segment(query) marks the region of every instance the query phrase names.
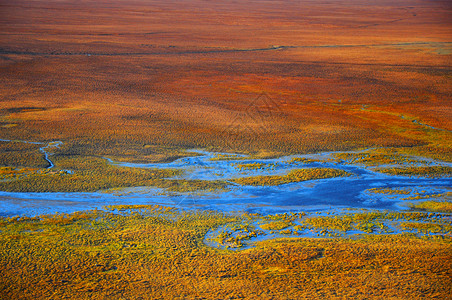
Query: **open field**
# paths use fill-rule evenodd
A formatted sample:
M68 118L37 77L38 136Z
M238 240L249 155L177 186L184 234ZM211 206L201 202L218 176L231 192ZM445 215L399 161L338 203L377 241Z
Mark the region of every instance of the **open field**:
M312 1L293 2L279 1L227 3L190 1L190 5L175 9L177 2L145 1L88 2L54 1L16 2L2 1L0 59L1 133L2 138L44 141L61 140L65 142L65 153L80 155L112 155L128 160L160 161L180 156L183 149L192 148L255 153L302 153L331 150L347 150L377 146L417 146L407 151L450 161L451 122L450 95L450 7L447 2L404 1L400 2L381 1L376 5L363 1L323 4Z
M367 299L371 298L416 299L447 299L451 292L451 252L450 229L448 235L432 235L421 237L411 234L385 235L365 235L360 237L341 239L334 238L316 239L282 238L258 242L251 248L237 252L216 249L205 245L203 239L209 230L228 223L243 224L253 216L230 216L219 213L205 212L182 213L175 210L143 206L139 210L129 207L129 213L117 214L106 212L88 212L64 216L45 216L40 219L13 219L1 222L0 243L1 280L0 291L4 298L51 299L105 299L109 298L144 299L195 299L199 298L216 299L252 298L269 299L340 298ZM366 219L367 214L359 214L354 219ZM420 217L416 215L406 224L411 224ZM313 224L313 220L307 218L306 222Z
M255 1L147 0L79 1L67 0L0 0L0 299L451 299L452 165L452 6L450 1L402 0L295 1L285 0Z

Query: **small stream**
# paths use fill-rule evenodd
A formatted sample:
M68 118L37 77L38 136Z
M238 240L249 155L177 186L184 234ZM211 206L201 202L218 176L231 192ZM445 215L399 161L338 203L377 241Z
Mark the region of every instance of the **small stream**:
M47 149L54 148L59 148L59 146L63 144L61 141L53 141L48 143L36 142L27 141L21 140L14 140L0 139L1 142L11 142L22 143L38 145L44 145L38 149L44 156L44 158L48 163L50 165L45 168L50 169L55 166L53 162L50 159L50 155L52 155L52 153Z

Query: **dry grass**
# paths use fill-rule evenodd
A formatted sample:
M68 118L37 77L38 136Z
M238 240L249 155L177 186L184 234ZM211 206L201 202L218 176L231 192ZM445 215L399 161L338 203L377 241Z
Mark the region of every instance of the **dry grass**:
M452 202L448 201L424 201L419 203L411 204L410 207L417 210L423 210L437 212L444 212L451 213L452 211Z
M0 69L0 125L0 136L40 141L61 140L65 142L64 154L113 156L118 159L133 161L165 161L186 155L183 150L189 148L201 148L258 154L277 155L335 150L349 150L380 146L417 146L403 151L450 160L450 131L431 129L413 121L451 131L450 90L450 54L443 54L447 44L429 42L449 41L447 11L441 1L424 6L406 1L406 10L387 1L369 7L353 0L344 7L307 2L277 5L272 0L255 7L252 2L231 3L194 1L190 6L174 10L171 3L156 0L145 3L118 1L113 4L38 1L36 6L24 1L3 7ZM342 14L330 15L336 9L361 17L352 20ZM262 51L258 49L272 49L271 44L299 47ZM36 15L53 21L51 27L39 21ZM203 24L193 26L199 20L205 20ZM419 44L403 45L414 41ZM54 18L56 10L60 18Z
M340 169L322 168L310 168L308 169L299 169L290 171L288 174L284 175L253 176L249 177L245 177L233 179L231 181L243 185L266 186L271 186L303 181L321 179L339 177L344 176L348 176L351 174Z
M11 299L91 299L120 298L132 299L181 298L202 298L207 299L230 298L259 298L263 299L288 298L352 298L357 299L380 298L408 299L435 298L446 299L451 291L451 246L449 237L422 239L407 235L363 237L359 239L287 239L271 240L257 243L255 248L237 252L216 250L203 245L204 234L210 229L231 222L237 222L238 218L216 213L183 213L158 207L141 207L139 211L128 206L130 212L120 215L103 212L91 212L69 215L43 216L42 220L31 218L2 220L0 236L0 291L2 296Z
M170 1L30 1L19 0L0 3L0 138L46 142L58 140L65 142L54 158L62 165L73 159L79 166L85 161L100 163L97 157L106 156L119 160L140 162L169 161L187 155L184 149L195 148L245 153L268 157L289 154L363 149L369 147L397 147L401 153L451 161L450 56L450 5L445 1L357 1L323 3L300 1L229 2L193 0L183 6ZM208 229L236 220L231 217L216 214L154 215L133 214L125 216L97 212L68 216L47 217L42 220L2 220L0 231L0 297L7 299L73 299L246 298L279 299L325 298L446 299L452 294L450 237L421 239L410 236L385 236L353 240L288 239L262 242L254 249L234 253L214 250L203 245L202 240ZM85 190L142 184L160 180L147 172L107 168L118 176L111 178L101 172L104 166L92 172L79 168L75 174L43 174L41 178L21 177L26 167L41 168L47 165L35 147L0 142L0 165L19 169L2 169L2 176L15 177L15 183L0 182L1 190ZM169 188L189 190L198 185L208 189L203 182L183 183ZM280 49L271 45L295 46ZM381 156L377 160L386 161L391 158Z
M444 166L430 166L426 167L416 167L394 168L378 168L374 170L391 175L417 176L421 176L433 178L450 177L452 176L452 167Z

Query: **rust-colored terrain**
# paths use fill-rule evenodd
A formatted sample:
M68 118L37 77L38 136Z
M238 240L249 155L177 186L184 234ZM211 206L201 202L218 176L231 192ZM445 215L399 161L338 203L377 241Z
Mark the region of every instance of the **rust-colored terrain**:
M378 146L416 146L417 153L450 160L449 150L451 123L450 95L451 33L450 3L446 1L380 1L376 4L371 1L322 2L314 1L245 1L233 2L211 1L28 1L0 1L0 81L1 121L0 136L5 139L63 140L66 154L114 155L126 160L163 160L180 155L179 150L187 148L206 148L214 150L252 152L268 155L284 153L302 153L325 150L342 150ZM421 124L443 129L434 131Z
M291 1L149 0L75 1L55 0L0 0L0 299L411 299L451 299L451 227L452 97L452 1L402 0ZM300 208L297 215L290 211L274 215L185 210L165 207L167 203L201 205L196 201L202 191L214 197L202 200L213 206L223 196L238 205L244 198L252 208ZM175 169L170 162L184 156L198 155L186 149L207 149L212 157L189 162L187 168ZM67 214L39 215L32 212L56 203L74 209ZM114 205L99 210L74 212L79 207L101 202L108 198ZM351 150L361 151L320 154L275 162L280 156ZM227 166L225 173L241 176L227 179L212 166ZM249 154L247 162L233 161L238 153ZM158 200L168 200L164 206L154 206L150 195ZM300 212L307 207L320 207L322 211ZM250 191L267 198L262 204ZM390 205L399 196L403 206ZM143 168L141 163L160 162Z

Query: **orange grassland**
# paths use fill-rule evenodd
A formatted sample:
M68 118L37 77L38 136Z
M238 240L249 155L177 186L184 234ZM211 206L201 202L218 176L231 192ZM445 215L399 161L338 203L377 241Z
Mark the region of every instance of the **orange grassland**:
M66 142L61 154L109 155L128 160L166 160L182 155L181 149L192 148L255 153L262 156L330 150L343 150L379 146L414 146L415 153L450 160L450 131L432 130L413 121L448 130L452 130L450 101L451 29L451 4L447 1L355 1L322 2L314 1L83 1L1 1L0 5L0 136L5 139L60 140Z

